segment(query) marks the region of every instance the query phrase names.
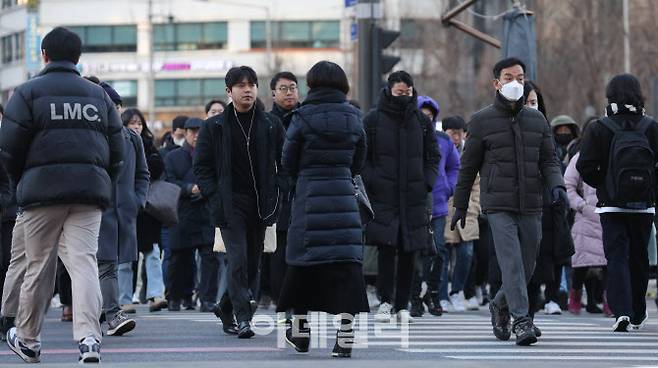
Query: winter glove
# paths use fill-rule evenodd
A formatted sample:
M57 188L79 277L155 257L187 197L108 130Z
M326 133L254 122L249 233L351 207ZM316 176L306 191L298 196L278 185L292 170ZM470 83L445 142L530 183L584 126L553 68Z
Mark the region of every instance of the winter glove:
M461 209L457 208L456 210L455 208L455 213L452 218L450 227L451 231L454 231L458 222L460 222L461 229L465 228L467 212L466 209Z
M561 186L557 186L553 188L552 188L551 192L552 196L552 203L553 205L557 204L561 202L563 204L568 208L569 204L569 202L565 188Z

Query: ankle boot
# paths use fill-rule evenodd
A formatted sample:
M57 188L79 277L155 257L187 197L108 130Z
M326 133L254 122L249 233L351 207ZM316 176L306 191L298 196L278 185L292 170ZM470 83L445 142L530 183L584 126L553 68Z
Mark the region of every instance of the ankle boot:
M410 314L413 317L422 317L424 313L423 301L418 297L414 297L411 301L411 305Z
M438 302L439 301L435 302L435 300L438 300L438 292L434 292L430 293L432 294L431 296L429 292L427 293L426 293L422 300L425 305L427 306L428 310L429 313L434 316L441 316L443 312L443 310Z
M577 291L571 288L569 296L568 309L572 314L576 314L576 315L580 314L581 309L582 307L581 302L582 294L582 290Z

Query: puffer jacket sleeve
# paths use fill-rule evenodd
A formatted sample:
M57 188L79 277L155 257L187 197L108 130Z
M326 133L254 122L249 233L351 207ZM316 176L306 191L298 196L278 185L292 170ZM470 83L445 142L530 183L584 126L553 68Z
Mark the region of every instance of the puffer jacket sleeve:
M19 181L23 173L27 152L32 139L33 119L31 112L31 107L25 97L21 88L19 86L7 103L2 121L2 126L0 130L0 151L5 167L15 182Z
M198 134L193 161L193 168L194 174L197 179L199 189L204 197L209 198L217 192L218 188L218 179L216 175L216 158L214 154L214 145L212 131L211 127L215 124L213 120L206 120L203 124ZM168 155L165 158L165 165L167 181L169 181L170 175L167 161Z
M578 193L578 188L581 178L576 168L576 164L579 158L580 154L576 154L572 159L568 166L566 170L564 179L568 197L571 208L575 210L580 212L584 209L587 204L585 198L582 197L582 193Z
M13 195L13 190L9 176L7 171L2 163L0 163L0 212L4 213L4 210L11 206Z
M282 161L282 166L292 178L296 179L299 172L299 161L300 153L303 143L303 138L302 125L297 115L294 115L292 119L291 123L287 131L284 146L283 144Z
M545 178L545 183L548 188L554 188L560 186L564 187L564 183L561 166L556 154L554 140L549 125L545 123L545 128L543 132L542 140L540 150L540 160L539 164L542 176Z
M364 166L366 158L367 152L366 134L364 129L359 129L359 137L356 143L355 151L352 165L351 170L353 176L359 175Z
M438 145L435 134L434 124L427 119L422 120L424 135L423 139L424 155L423 165L424 169L425 182L428 192L432 192L433 187L436 182L438 175L438 166L441 158Z
M589 125L585 134L581 146L580 155L576 165L577 169L585 183L597 189L603 183L605 176L605 172L607 168L602 156L603 148L600 143L600 139L601 132L599 127L601 124L597 122Z
M461 157L461 165L454 197L454 207L460 209L466 210L468 208L470 195L473 184L482 165L484 158L485 147L483 141L481 129L479 121L473 120L469 124L469 136L466 140L464 150Z
M150 175L141 138L136 135L131 135L131 139L135 143L136 151L135 155L136 159L135 172L135 194L137 198L139 207L144 208L146 204L147 196L150 180Z
M105 93L105 101L108 113L108 129L107 133L110 151L110 167L108 173L113 181L117 179L122 165L123 165L124 142L122 130L123 126L119 114L109 96Z

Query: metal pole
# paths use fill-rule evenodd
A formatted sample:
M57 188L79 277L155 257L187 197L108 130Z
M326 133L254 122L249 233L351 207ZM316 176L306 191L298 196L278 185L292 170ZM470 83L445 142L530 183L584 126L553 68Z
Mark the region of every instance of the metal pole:
M629 11L629 4L628 0L623 0L623 22L624 44L624 67L625 73L631 73L631 61L630 38Z
M373 64L372 44L373 14L372 15L373 5L375 0L359 0L357 7L358 29L358 99L364 111L368 111L372 106L372 98L373 94L372 85L372 73L371 69Z
M148 104L148 121L152 123L155 121L154 86L154 42L153 19L153 0L149 0L148 3L148 25L147 23L149 37L148 62L149 67L147 76Z

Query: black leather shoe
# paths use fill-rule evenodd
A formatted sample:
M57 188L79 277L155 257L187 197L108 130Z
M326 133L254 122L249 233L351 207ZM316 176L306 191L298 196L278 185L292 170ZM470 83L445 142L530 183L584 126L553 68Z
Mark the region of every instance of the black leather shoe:
M343 358L351 358L352 348L354 344L354 334L353 330L345 331L340 331L340 329L337 333L336 342L332 352L332 357Z
M181 306L179 302L173 301L169 301L167 307L168 311L179 311L181 310Z
M236 324L232 313L223 310L218 303L212 310L214 315L221 320L222 324L222 328L225 333L231 335L237 335L238 331L237 324Z
M251 328L250 322L246 321L243 321L238 324L237 331L238 338L243 339L245 339L252 338L255 334Z

